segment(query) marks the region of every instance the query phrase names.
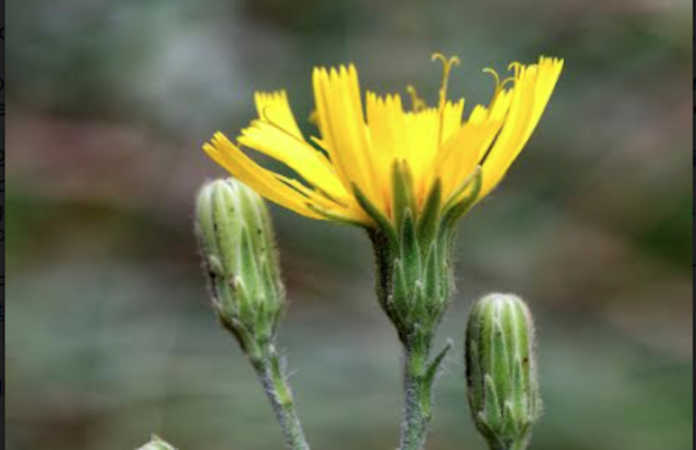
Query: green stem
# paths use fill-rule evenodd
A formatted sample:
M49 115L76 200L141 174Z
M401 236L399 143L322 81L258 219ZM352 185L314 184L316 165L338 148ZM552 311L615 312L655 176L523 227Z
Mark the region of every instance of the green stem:
M453 344L449 341L443 350L436 356L432 362L428 362L432 337L427 337L404 344L405 357L404 368L404 383L405 399L404 416L401 429L400 450L420 450L424 448L429 425L432 415L432 388L436 373L445 355Z
M424 446L428 427L431 417L431 386L427 379L426 372L428 353L427 349L416 348L408 343L405 347L404 380L405 401L404 414L401 431L400 450L421 450Z
M273 345L269 344L264 350L261 357L251 360L270 402L274 412L283 432L287 448L294 450L309 450L309 446L306 441L298 415L295 408L292 392L286 380L286 376L278 354Z

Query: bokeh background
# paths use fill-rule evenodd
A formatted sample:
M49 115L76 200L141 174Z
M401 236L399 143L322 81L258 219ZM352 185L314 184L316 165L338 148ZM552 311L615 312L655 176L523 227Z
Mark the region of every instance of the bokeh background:
M441 69L428 61L433 50L461 56L462 63L453 74L450 95L464 94L470 107L489 98L493 82L480 68L492 66L502 71L511 60L533 62L541 53L566 58L565 70L536 133L500 188L460 223L456 269L458 290L437 342L451 336L457 344L440 379L429 450L486 448L471 424L466 403L461 341L471 301L490 291L514 291L527 299L538 319L540 370L546 412L535 431L532 449L601 450L685 450L692 447L691 116L691 3L687 0L530 1L524 2L258 0L252 1L29 0L8 3L7 96L7 443L9 449L134 449L154 431L183 449L281 449L281 435L256 379L233 339L219 328L209 308L192 232L192 207L196 189L205 180L224 175L199 149L216 129L233 135L253 117L252 92L286 87L304 131L313 129L305 119L311 110L310 71L313 66L355 61L364 87L392 92L414 82L431 102L435 99ZM277 229L290 306L279 336L294 374L291 379L308 437L315 449L387 449L396 447L401 406L399 345L373 294L372 254L367 237L358 229L305 219L274 206L272 212Z

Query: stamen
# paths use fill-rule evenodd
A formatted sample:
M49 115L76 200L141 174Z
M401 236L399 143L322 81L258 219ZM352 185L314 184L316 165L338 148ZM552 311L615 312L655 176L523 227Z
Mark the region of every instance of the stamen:
M431 59L432 61L439 60L443 63L443 71L441 87L439 93L440 94L439 103L440 108L443 108L446 100L447 89L449 76L451 69L454 65L459 65L460 61L458 57L454 56L447 59L443 54L439 53L433 53Z
M522 64L516 61L511 63L508 66L508 71L514 69L514 77L517 78L522 67Z
M510 76L506 78L501 82L500 87L501 91L504 88L506 84L510 82L514 83L515 82L515 78L514 76Z
M489 109L495 101L500 92L504 89L505 85L509 83L515 81L515 76L511 76L507 77L501 81L499 76L497 72L493 68L487 67L482 70L482 71L489 74L494 77L495 82L495 86L493 95L489 104Z
M412 111L417 112L427 108L427 105L425 101L422 97L418 96L416 89L413 85L407 85L406 90L409 95L410 95L412 104Z
M432 54L431 61L440 60L443 65L443 73L441 87L439 91L439 104L438 108L440 121L439 120L438 141L438 146L442 141L442 131L444 119L444 113L446 102L447 89L449 76L452 66L461 64L459 58L455 56L447 58L442 54L437 52Z
M482 70L483 73L487 73L494 77L495 83L495 92L496 94L499 90L500 84L500 79L498 73L493 68L487 67Z

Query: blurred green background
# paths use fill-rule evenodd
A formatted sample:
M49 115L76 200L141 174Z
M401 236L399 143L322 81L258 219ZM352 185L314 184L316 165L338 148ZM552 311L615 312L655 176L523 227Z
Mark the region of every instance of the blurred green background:
M216 129L233 135L254 116L253 90L286 88L300 120L311 111L310 73L313 66L354 61L365 88L402 92L406 83L415 83L433 103L441 69L428 61L433 50L462 57L451 81L451 96L465 95L469 108L489 98L493 82L480 69L488 65L503 71L509 61L534 62L540 53L566 58L565 70L538 129L500 188L460 223L456 271L458 291L438 337L458 343L439 382L429 450L485 449L471 424L466 399L461 339L471 301L490 291L514 291L527 299L537 317L544 415L535 431L532 449L599 450L685 450L692 447L691 116L691 2L684 0L469 2L270 0L249 1L31 0L8 3L7 232L7 443L9 449L132 449L156 432L183 449L280 449L281 435L257 380L233 339L220 329L208 305L192 232L192 206L196 189L204 180L224 175L199 149ZM366 236L358 229L305 219L273 206L290 306L280 334L307 434L315 449L390 449L396 447L401 403L399 346L373 295L372 253Z

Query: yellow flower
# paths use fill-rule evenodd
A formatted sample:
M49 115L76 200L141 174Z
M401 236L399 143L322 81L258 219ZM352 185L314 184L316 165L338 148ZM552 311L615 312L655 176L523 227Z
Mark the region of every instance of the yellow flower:
M336 68L315 68L312 77L316 111L311 115L319 130L320 137L305 138L299 129L284 91L254 94L258 117L232 142L219 131L202 148L208 155L237 178L271 201L311 218L343 221L375 227L375 211L392 223L397 222L395 178L401 178L416 217L422 211L429 195L437 185L439 206L453 205L467 195L472 195L472 178L477 177L473 203L484 197L497 185L530 137L544 110L562 69L563 59L540 57L537 64L525 65L515 62L508 67L514 74L501 81L493 69L483 69L495 77L496 85L489 106L476 105L463 120L464 98L452 102L446 98L450 68L459 62L457 58L447 59L439 53L432 57L443 62L443 77L437 105L429 108L409 85L412 107L405 108L399 93L383 96L367 91L363 108L357 72L353 65ZM261 167L241 151L242 146L253 149L282 162L295 172L302 180L284 176Z

